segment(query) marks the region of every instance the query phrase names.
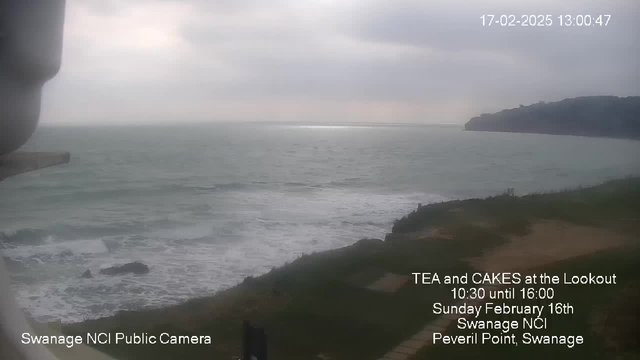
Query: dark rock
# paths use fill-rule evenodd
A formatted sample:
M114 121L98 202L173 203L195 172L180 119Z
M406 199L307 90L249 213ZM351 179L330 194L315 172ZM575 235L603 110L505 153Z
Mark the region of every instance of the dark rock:
M120 275L129 273L138 274L145 274L149 272L149 267L141 262L131 262L133 263L128 263L124 265L118 266L114 266L100 270L100 274L107 275Z
M58 256L63 257L70 257L74 255L72 251L67 249L58 254Z
M90 270L88 269L79 277L84 278L91 278L93 277Z

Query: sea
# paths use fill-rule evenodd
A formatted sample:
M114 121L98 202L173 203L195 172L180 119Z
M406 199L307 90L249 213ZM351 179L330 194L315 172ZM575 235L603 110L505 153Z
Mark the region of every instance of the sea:
M615 178L640 174L640 141L585 137L464 131L461 127L347 124L327 125L256 123L218 123L150 126L40 127L24 149L31 151L70 151L72 162L11 178L1 183L0 246L18 303L36 320L74 322L111 315L118 311L169 305L212 294L307 254L347 246L363 238L383 238L395 221L421 204L494 195L513 187L517 195L594 185ZM98 269L139 260L150 267L147 275L101 276ZM79 278L89 268L95 278Z

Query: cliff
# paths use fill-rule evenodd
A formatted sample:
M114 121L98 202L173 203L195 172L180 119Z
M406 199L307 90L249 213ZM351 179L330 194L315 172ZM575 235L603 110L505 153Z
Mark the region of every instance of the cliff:
M513 132L607 137L640 139L640 97L591 96L566 99L561 101L548 103L541 102L527 106L512 109L508 109L492 114L484 114L473 118L465 124L465 130L478 131Z

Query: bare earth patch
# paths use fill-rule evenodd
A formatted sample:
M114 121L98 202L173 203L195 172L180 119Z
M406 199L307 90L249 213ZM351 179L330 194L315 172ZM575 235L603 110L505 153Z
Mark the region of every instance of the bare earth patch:
M489 229L493 227L491 223L489 221L485 220L476 220L471 222L471 225L482 228L487 229Z
M541 221L532 225L530 233L524 236L512 236L509 243L490 250L480 257L469 259L470 264L481 271L492 272L523 270L545 265L566 259L586 255L625 244L627 240L625 236L606 229L584 226L558 221Z
M430 228L419 233L421 234L420 238L424 239L425 238L440 238L449 240L453 240L453 235L444 228Z
M425 240L437 238L441 239L452 240L456 239L451 230L445 227L428 227L421 230L411 233L409 233L405 236L418 240ZM473 226L485 229L489 229L494 226L488 221L484 220L476 220L469 223Z
M406 275L402 275L391 273L385 273L384 276L373 282L366 288L370 290L391 293L395 292L407 283L410 277Z

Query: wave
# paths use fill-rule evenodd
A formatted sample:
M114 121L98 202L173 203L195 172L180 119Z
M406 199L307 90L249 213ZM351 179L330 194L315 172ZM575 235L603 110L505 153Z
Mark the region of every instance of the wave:
M390 221L385 223L381 222L367 221L355 221L357 222L349 221L342 221L341 224L344 225L348 225L360 227L369 226L384 228L388 227L390 223L393 223Z
M218 184L214 186L217 189L228 190L232 190L245 189L249 187L249 185L242 183L237 182L233 182L231 183Z
M107 200L127 198L135 198L154 197L166 195L187 194L195 194L204 192L243 190L251 188L252 185L238 182L225 183L206 185L185 185L176 183L162 184L144 184L132 186L132 184L122 184L122 186L117 188L102 188L87 190L75 190L71 187L62 188L52 194L49 188L43 187L34 188L33 190L43 191L42 195L38 197L38 201L45 202L62 202L75 201L82 202ZM61 189L67 189L63 192Z
M185 225L182 222L166 218L146 221L111 222L103 225L93 225L87 224L83 225L61 224L57 224L41 228L23 228L10 231L6 231L0 232L0 243L4 243L7 246L30 245L39 245L59 239L69 241L116 236L121 236L149 231L151 229L168 229L180 225Z
M285 185L288 186L292 186L296 187L303 186L309 186L308 184L297 182L286 182Z
M231 190L240 190L247 189L251 187L249 184L237 182L232 182L229 183L214 184L210 186L183 186L183 188L188 190L190 189L204 191L208 191Z
M289 181L281 183L272 183L261 181L254 181L250 183L240 183L236 182L212 185L210 186L184 186L176 185L176 187L185 190L193 189L199 191L209 191L232 190L241 190L262 189L266 185L272 185L276 187L283 186L286 188L326 188L337 187L360 186L365 179L358 177L353 177L351 178L347 178L326 183L310 183L295 181Z
M3 256L4 263L7 269L11 273L16 273L23 272L27 270L27 266L21 261L15 260L9 256Z
M204 223L189 225L161 231L151 234L150 237L155 238L164 239L173 242L180 242L210 239L214 231L213 224L206 222Z
M4 250L4 255L16 261L27 259L34 260L40 262L45 262L58 259L62 259L85 255L106 253L110 250L105 243L100 239L79 240L56 242L52 239L43 244L31 246L10 247Z
M6 244L18 243L26 245L34 245L40 243L48 236L49 236L46 230L40 229L33 229L28 228L24 229L18 229L14 231L10 231L0 232L0 242Z
M264 181L234 182L207 184L202 181L183 183L126 183L115 185L111 184L107 187L99 187L91 189L79 189L73 186L62 186L54 191L48 186L40 186L30 185L36 201L46 204L65 203L78 203L85 204L91 202L101 202L105 201L116 202L122 199L129 201L133 199L155 199L166 196L199 196L206 193L255 191L270 189L277 191L297 191L307 189L354 188L368 185L371 181L362 177L351 177L323 183L297 181L269 182Z
M57 182L48 182L50 183L42 182L36 183L28 183L24 185L21 185L17 188L21 191L39 191L44 190L49 191L72 191L82 189L79 185L75 185Z
M327 183L328 186L333 187L347 187L357 185L359 186L362 185L363 178L357 177L350 177L352 178L347 178L340 180L330 181L332 182Z

